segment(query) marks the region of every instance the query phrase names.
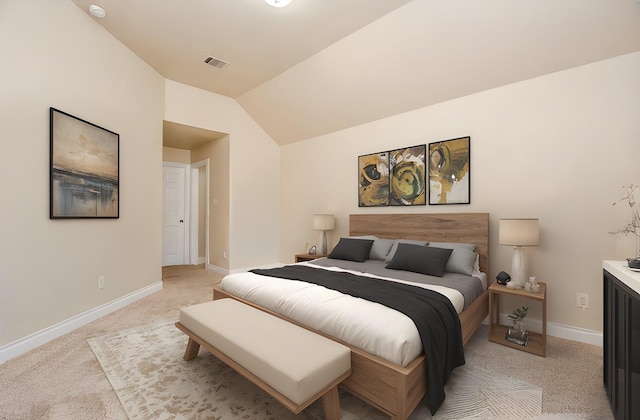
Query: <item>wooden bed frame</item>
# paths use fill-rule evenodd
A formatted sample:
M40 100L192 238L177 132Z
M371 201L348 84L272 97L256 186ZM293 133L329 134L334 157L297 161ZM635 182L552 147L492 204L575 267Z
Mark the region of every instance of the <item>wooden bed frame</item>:
M350 347L352 351L352 374L340 386L346 390L387 414L394 420L406 420L427 393L426 362L424 353L405 367L392 363L332 337L328 337ZM435 242L455 242L474 243L480 258L480 270L486 273L489 283L489 257L488 253L489 237L489 213L448 213L446 214L380 214L350 215L350 227L349 232L350 236L375 235L380 238L425 240ZM488 314L488 291L486 291L460 314L463 342L467 342ZM326 335L245 300L231 295L216 287L213 295L213 299L233 298L323 335Z

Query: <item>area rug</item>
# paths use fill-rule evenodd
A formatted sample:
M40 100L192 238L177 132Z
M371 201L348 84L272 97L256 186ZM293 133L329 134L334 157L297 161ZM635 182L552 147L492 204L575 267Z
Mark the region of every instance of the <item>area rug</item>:
M88 342L116 393L128 417L132 419L304 419L322 420L323 414L321 402L317 401L301 414L294 415L267 394L235 372L202 348L197 358L187 362L182 359L188 338L176 328L173 321L164 321L90 339ZM455 369L446 388L446 400L433 418L438 420L469 419L525 419L541 416L542 390L530 384L466 365ZM340 397L343 420L385 420L389 417L347 393L341 392ZM431 419L428 409L421 404L411 416L412 420Z

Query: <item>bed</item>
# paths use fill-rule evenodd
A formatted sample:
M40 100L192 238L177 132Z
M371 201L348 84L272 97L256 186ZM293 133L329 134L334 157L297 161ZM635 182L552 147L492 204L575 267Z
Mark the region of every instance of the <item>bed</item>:
M214 299L230 297L312 330L349 346L352 351L352 375L340 385L344 389L389 415L394 419L406 419L425 396L427 388L426 358L424 354L420 354L405 363L393 362L353 344L286 317L257 303L260 299L245 299L217 286L214 290ZM488 236L489 226L489 215L485 213L449 213L447 214L381 214L351 215L349 219L349 236L356 237L374 235L378 238L414 240L433 242L466 243L475 245L480 272L489 273ZM473 302L466 302L464 309L459 315L463 344L467 341L488 314L488 293L485 288Z

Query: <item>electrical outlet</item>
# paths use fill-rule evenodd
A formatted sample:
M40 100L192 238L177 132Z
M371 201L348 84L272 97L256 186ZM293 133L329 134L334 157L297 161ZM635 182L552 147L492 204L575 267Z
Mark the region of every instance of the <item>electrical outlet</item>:
M588 309L589 307L589 294L583 293L577 293L577 306L580 308L584 309Z
M223 251L223 258L226 259L227 259L227 252L225 251Z
M106 279L104 275L102 275L98 277L98 288L100 289L104 288L105 284L105 279Z

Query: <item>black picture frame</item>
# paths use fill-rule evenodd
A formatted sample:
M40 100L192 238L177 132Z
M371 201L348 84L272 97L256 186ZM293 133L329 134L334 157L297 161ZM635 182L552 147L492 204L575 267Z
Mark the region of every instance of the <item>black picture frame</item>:
M358 156L358 207L405 206L426 205L426 144L412 146Z
M428 147L429 205L461 204L470 204L471 193L470 182L470 136L429 143Z
M119 189L120 185L119 160L119 134L50 106L50 219L119 219Z
M358 156L358 207L376 207L387 206L389 202L389 153L385 151Z
M406 147L389 151L389 166L390 170L389 181L389 206L413 206L426 204L426 193L425 189L426 177L426 144L416 145L417 146Z

